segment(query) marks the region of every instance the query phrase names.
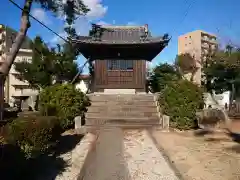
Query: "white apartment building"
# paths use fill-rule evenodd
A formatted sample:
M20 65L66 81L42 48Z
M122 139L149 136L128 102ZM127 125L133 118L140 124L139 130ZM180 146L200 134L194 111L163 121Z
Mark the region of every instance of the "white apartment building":
M193 56L196 61L196 65L198 69L193 79L195 83L200 85L201 84L202 76L202 67L205 61L207 55L211 52L215 51L218 47L217 38L215 35L205 32L201 30L195 30L197 31L190 32L183 35L179 36L178 41L178 55L188 53Z
M5 88L4 94L5 92L5 101L11 105L13 105L14 101L19 98L23 99L38 93L38 91L30 88L29 84L25 81L21 81L16 77L20 75L15 69L14 65L12 65L8 76L6 80L4 90ZM12 42L16 36L17 32L14 30L10 28L3 25L0 25L0 62L4 60L12 45ZM26 38L15 60L15 62L24 61L28 61L28 62L32 60L32 54L31 45L30 47L31 40L28 38Z

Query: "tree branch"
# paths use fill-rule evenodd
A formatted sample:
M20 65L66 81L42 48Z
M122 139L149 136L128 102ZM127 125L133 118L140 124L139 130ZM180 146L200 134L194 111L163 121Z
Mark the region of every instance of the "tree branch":
M27 33L28 28L30 27L29 14L32 6L33 0L25 0L24 7L22 12L21 21L20 31L18 33L10 50L7 55L6 60L1 64L0 69L0 73L6 76L8 74L11 67L21 47ZM11 1L13 0L9 0Z

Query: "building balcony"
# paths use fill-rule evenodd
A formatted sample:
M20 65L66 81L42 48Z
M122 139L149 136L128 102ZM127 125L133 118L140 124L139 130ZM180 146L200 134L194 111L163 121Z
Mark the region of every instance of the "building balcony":
M11 96L15 97L24 96L28 96L37 95L38 93L38 91L33 89L27 88L21 87L23 88L16 88L16 90L12 92Z
M15 75L16 73L16 75L20 74L17 70L16 72L14 65L12 65L12 66L9 73Z
M4 27L1 23L0 25L0 32L4 31L5 28Z
M208 43L202 43L201 47L202 45L202 48L209 48L210 47Z
M209 41L209 38L206 36L202 36L201 39L203 41Z
M0 63L3 63L5 61L5 57L3 55L2 56L0 52Z
M1 53L5 51L5 45L4 44L0 44L0 51Z
M218 43L216 39L212 39L211 38L210 43L214 44L218 44Z
M16 79L13 83L13 81L9 83L11 84L9 85L16 86L29 86L29 83L27 82L21 81Z
M217 41L215 37L204 36L203 35L201 39L203 43L217 44Z
M0 34L0 43L3 43L5 40L6 36L5 32L1 33Z
M19 52L22 53L31 53L34 52L30 49L19 49Z
M9 84L13 86L29 86L29 83L26 81L22 81L18 79L18 76L22 76L18 73L11 73L9 76Z

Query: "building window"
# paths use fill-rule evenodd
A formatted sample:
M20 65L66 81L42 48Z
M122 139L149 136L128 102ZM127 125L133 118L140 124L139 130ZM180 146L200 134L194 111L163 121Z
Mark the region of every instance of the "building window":
M133 60L108 60L107 62L107 66L108 70L133 70Z
M120 60L120 70L133 70L133 61L131 60Z
M28 58L26 57L22 57L22 61L27 62L28 60Z
M108 65L107 63L108 69L109 70L117 70L119 66L119 60L109 60L107 61Z

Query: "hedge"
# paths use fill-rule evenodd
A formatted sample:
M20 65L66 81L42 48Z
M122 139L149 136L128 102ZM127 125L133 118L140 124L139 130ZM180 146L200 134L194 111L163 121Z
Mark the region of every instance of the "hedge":
M196 125L196 112L197 110L202 108L204 103L203 96L203 92L201 88L200 88L196 85L186 80L179 80L179 81L172 83L169 84L165 89L161 91L159 98L159 103L161 107L163 114L170 116L170 122L172 127L185 130L188 129L194 128Z
M31 163L43 155L48 154L57 143L60 136L63 130L60 128L58 119L55 117L38 116L35 114L27 117L20 116L12 122L8 124L1 128L0 139L1 139L0 143L1 145L0 154L1 152L0 169L1 177L4 179L19 179L19 177L25 177L31 176L32 171L28 171L31 167Z
M5 145L6 144L10 144L14 146L19 147L24 154L27 159L36 157L45 152L53 145L55 144L61 133L61 130L59 125L58 124L58 120L56 117L52 117L36 116L35 117L31 116L32 117L20 117L16 119L11 123L7 124L6 126L2 128L1 136L3 137Z

